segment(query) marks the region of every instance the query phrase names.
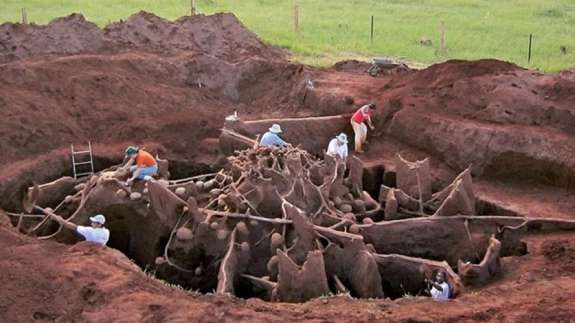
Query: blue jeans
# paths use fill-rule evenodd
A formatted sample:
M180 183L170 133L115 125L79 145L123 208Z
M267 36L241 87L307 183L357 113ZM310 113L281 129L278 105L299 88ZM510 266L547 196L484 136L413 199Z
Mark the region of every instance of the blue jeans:
M136 166L131 166L130 171L134 173L137 169L139 173L137 177L137 179L144 180L145 175L146 176L152 176L157 174L158 170L158 169L157 165L152 166L139 168Z

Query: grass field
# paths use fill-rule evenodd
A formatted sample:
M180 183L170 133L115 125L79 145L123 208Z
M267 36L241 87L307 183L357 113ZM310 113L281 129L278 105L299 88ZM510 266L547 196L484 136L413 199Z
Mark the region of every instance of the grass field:
M294 0L197 0L199 10L206 14L223 11L235 13L243 23L269 43L290 49L294 54L294 60L315 65L327 65L344 58L393 57L425 63L432 63L454 58L462 59L499 58L524 66L549 71L556 71L575 66L575 0L331 0L297 0L299 8L299 33L294 32ZM168 19L173 19L190 13L190 0L27 0L0 0L0 22L21 20L21 8L27 8L29 21L44 24L54 18L75 12L82 13L89 20L103 26L109 22L123 19L140 10L146 10ZM439 51L440 25L443 20L445 24L446 51ZM527 63L529 33L533 33L533 46L531 64ZM370 16L374 16L374 41L370 42ZM420 40L425 38L433 41L431 46L420 46ZM566 54L560 50L562 46L566 48Z

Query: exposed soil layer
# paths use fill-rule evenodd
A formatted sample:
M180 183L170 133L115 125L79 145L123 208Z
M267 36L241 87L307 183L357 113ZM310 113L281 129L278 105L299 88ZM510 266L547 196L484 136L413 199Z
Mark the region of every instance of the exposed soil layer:
M0 148L0 207L12 211L20 209L21 189L32 181L44 183L70 173L69 144L94 143L97 170L120 162L125 145L138 144L172 161L173 173L186 177L223 165L218 140L225 116L237 110L242 120L267 119L247 124L244 134L255 137L275 121L281 124L287 139L317 155L338 132L351 132L344 116L322 125L321 119L301 122L282 118L347 115L370 100L379 106L374 120L378 129L369 135L368 151L360 158L379 178L370 184L374 192L380 184L396 187L396 152L413 161L430 157L434 193L452 181L456 174L471 165L479 199L517 216L574 219L575 147L575 75L572 70L550 75L522 69L509 63L492 60L446 62L421 70L370 77L363 62L345 62L324 70L290 63L285 52L264 44L231 14L185 17L171 22L143 12L101 30L78 14L56 20L45 26L9 24L0 25ZM322 298L299 305L266 303L255 299L245 300L220 296L189 295L147 277L119 251L110 248L100 249L81 243L72 247L51 241L40 241L18 234L1 215L0 316L12 321L116 321L128 318L133 321L208 320L273 321L299 320L322 321L505 321L514 322L569 321L574 317L573 234L530 236L526 239L528 255L501 258L504 276L481 289L469 292L441 306L423 297L409 297L396 300L351 300L345 297ZM127 242L118 240L113 243L118 247Z

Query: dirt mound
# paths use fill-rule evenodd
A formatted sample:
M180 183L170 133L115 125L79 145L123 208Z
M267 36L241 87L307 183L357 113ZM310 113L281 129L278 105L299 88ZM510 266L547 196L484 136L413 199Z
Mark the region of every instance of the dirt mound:
M485 59L475 61L453 60L433 65L416 73L412 74L401 80L413 87L441 87L452 83L458 80L462 79L478 77L485 75L492 76L520 70L521 68L514 64L492 59Z
M223 13L207 16L201 15L180 17L175 23L146 12L141 12L130 17L126 21L109 24L104 30L105 36L114 42L116 47L138 48L140 50L172 51L181 50L205 53L230 62L235 62L250 57L256 57L270 60L283 59L287 54L279 49L274 48L265 44L253 33L245 28L242 24L233 14Z
M197 53L205 53L230 62L236 62L251 57L257 57L269 60L283 60L286 56L285 52L265 44L253 33L246 29L233 14L219 14L208 16L200 15L179 18L175 23L143 11L133 15L126 20L110 24L102 30L92 23L85 20L82 15L76 14L54 20L45 26L4 23L0 27L0 63L37 56L58 55L117 53L136 49L140 51L159 52L172 55L181 51Z
M19 59L40 55L71 55L80 53L101 51L106 45L106 41L101 30L94 24L85 20L83 16L78 14L73 14L66 17L54 19L50 24L44 26L40 26L33 24L27 25L8 23L0 24L0 63L4 63Z

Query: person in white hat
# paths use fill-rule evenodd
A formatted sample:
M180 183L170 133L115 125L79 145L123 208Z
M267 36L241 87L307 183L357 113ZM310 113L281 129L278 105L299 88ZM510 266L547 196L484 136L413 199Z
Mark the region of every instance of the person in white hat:
M262 137L259 144L261 146L285 146L288 144L278 135L283 132L282 131L280 125L276 124L273 124L269 129Z
M77 225L71 222L66 220L59 216L54 213L45 211L51 218L67 228L75 231L84 237L86 241L94 242L105 246L109 239L110 233L108 229L104 227L106 220L103 214L99 214L90 218L91 226L83 226Z
M326 154L333 157L338 157L345 161L348 155L348 148L347 146L348 142L347 135L344 133L340 133L340 134L331 140L328 146L328 148Z

